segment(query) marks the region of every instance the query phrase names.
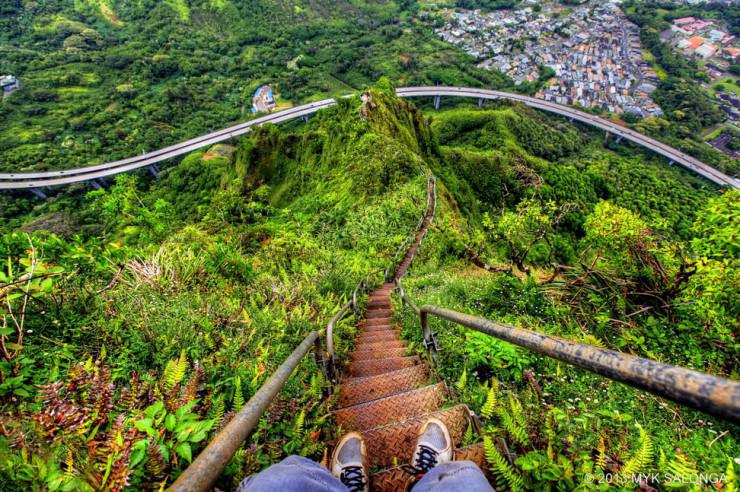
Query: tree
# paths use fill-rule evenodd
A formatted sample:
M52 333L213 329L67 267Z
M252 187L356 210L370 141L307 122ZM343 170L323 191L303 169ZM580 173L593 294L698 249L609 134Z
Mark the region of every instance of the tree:
M495 236L506 243L511 262L521 271L529 273L529 269L525 263L532 249L539 243L543 241L549 245L549 235L552 231L553 225L560 219L556 219L555 214L558 209L554 202L542 203L534 199L524 199L519 203L514 211L506 211L499 219L495 225L489 224L493 229Z

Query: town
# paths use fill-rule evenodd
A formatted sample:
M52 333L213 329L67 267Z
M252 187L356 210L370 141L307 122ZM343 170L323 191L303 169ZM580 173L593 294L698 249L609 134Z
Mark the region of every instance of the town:
M513 79L515 84L534 83L541 79L546 80L544 86L534 96L550 101L621 114L632 113L638 117L661 116L663 111L649 96L656 88L658 80L655 70L642 58L638 27L627 20L617 4L606 2L566 7L555 3L513 10L503 10L486 13L479 10L443 11L444 24L435 30L445 41L458 45L479 60L478 66L503 72Z
M729 33L727 28L719 21L690 17L684 17L673 20L671 27L660 33L661 42L668 44L677 52L688 58L695 60L706 75L703 85L706 90L715 95L715 100L725 114L725 126L717 129L711 133L707 143L735 158L740 158L740 151L730 149L726 146L731 134L738 135L740 126L740 93L737 75L729 75L730 68L740 62L740 40Z

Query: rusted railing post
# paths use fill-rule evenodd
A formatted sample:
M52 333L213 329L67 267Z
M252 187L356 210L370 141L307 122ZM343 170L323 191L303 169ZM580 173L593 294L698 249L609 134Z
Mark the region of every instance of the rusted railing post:
M294 370L319 337L319 333L314 331L307 336L285 361L277 369L268 380L217 435L195 460L178 478L169 490L177 492L204 492L210 490L213 485L222 473L224 468L257 424L260 418L275 397L280 391Z

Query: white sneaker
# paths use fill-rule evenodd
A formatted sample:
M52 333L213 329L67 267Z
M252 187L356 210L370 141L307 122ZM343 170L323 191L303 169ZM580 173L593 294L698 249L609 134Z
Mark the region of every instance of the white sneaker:
M440 464L452 461L454 452L452 440L446 425L438 419L434 418L430 418L421 428L418 435L416 447L412 456L411 467L418 477L422 476L427 473L434 467Z
M360 434L356 432L351 432L344 436L339 442L334 450L332 457L331 472L337 478L348 488L350 492L369 492L369 487L366 446Z

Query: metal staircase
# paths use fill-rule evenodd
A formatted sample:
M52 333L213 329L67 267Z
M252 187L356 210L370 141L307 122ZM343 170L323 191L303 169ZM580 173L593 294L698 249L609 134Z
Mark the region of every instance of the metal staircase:
M407 355L406 344L400 337L400 332L392 323L391 293L395 288L394 283L386 283L370 294L365 318L357 325L360 329L338 390L338 408L333 412L337 437L348 431L359 431L366 443L371 470L376 470L371 477L371 491L392 491L405 490L415 478L398 465L409 463L420 426L430 417L437 417L447 425L455 443L460 443L468 426L473 424L470 411L465 404L454 404L454 397L443 382L436 382L428 362L423 362L417 355ZM457 459L467 459L477 462L483 470L487 469L483 448L481 444L456 450ZM410 264L405 258L402 266Z

